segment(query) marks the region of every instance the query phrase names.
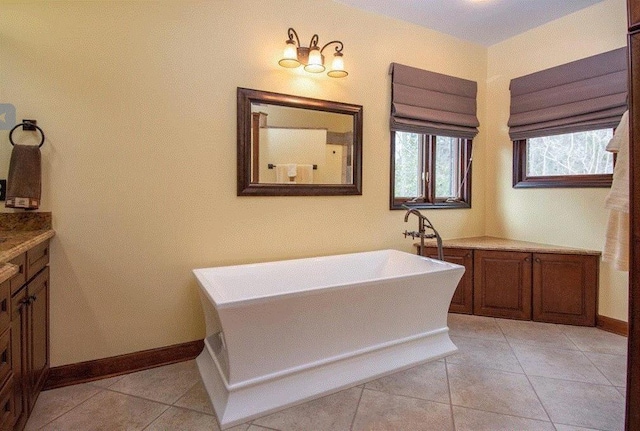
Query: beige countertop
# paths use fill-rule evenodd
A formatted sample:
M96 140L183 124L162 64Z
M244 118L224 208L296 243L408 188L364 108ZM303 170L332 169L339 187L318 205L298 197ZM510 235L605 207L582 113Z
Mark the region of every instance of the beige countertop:
M501 250L547 253L563 253L593 255L600 255L601 251L567 247L515 240L486 236L465 238L443 240L443 247L448 248L465 248L470 249ZM436 246L435 240L427 240L424 245L432 247ZM414 245L419 248L419 243Z
M51 213L0 213L0 283L5 281L17 273L18 268L8 262L26 251L51 238L55 235L55 231L51 227Z

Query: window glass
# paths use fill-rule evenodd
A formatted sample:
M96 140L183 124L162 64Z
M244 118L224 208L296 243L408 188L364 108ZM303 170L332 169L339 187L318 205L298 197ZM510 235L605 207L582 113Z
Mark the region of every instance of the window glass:
M408 197L422 196L421 178L422 168L421 157L422 135L413 133L399 132L395 132L395 188L394 192L395 196Z
M612 137L613 133L612 129L590 131L527 139L526 172L527 177L608 174L613 173L613 155L605 150L607 144Z
M457 196L459 177L459 154L458 145L459 139L455 138L437 136L435 144L436 149L435 154L435 198L449 198Z

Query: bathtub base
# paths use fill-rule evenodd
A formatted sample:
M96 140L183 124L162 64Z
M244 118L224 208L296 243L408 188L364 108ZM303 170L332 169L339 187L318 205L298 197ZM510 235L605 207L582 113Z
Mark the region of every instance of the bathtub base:
M331 393L404 369L423 363L441 358L458 350L450 340L447 326L435 330L353 352L269 375L260 378L228 385L220 372L212 348L205 339L205 348L197 359L199 370L217 416L222 428L230 427L269 413Z

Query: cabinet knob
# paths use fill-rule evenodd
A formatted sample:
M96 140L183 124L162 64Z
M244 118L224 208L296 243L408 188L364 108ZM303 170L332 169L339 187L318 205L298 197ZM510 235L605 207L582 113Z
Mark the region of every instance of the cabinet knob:
M535 262L540 263L541 262L540 258L536 258L535 261Z
M525 262L529 262L530 260L528 257L524 259Z

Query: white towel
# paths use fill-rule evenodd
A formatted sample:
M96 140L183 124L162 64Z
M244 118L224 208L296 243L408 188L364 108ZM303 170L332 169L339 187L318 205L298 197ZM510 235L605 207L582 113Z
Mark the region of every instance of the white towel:
M288 174L288 165L284 165L280 164L275 166L276 179L276 183L288 183L290 180Z
M297 168L298 174L295 180L300 184L313 184L313 165L307 164L298 165L298 170Z
M611 209L628 213L629 211L629 163L628 159L629 147L629 132L628 115L629 111L625 111L614 135L608 144L606 150L617 154L616 162L614 170L612 186L608 195L605 200L605 207Z
M287 167L287 175L290 177L296 177L297 175L297 165L295 164L288 164Z
M611 262L616 269L628 272L629 240L629 164L628 158L629 148L629 137L628 110L623 115L614 135L606 147L607 151L617 153L611 189L605 200L605 205L610 211L606 234L606 239L602 259L606 262Z

